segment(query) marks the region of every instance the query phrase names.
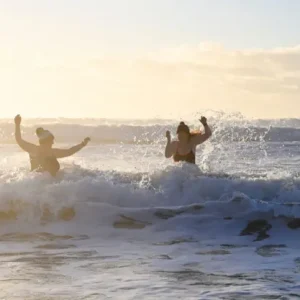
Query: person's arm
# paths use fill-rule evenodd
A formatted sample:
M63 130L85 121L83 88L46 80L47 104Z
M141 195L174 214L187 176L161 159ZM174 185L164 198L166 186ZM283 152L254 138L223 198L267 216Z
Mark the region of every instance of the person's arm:
M29 153L32 153L36 151L37 150L37 146L22 139L21 132L21 123L22 119L20 115L17 115L14 120L15 122L15 138L17 143L20 147L20 148Z
M171 136L169 131L166 132L167 143L165 149L165 157L168 158L172 157L172 156L174 153L175 146L175 142L171 142Z
M62 158L71 156L76 153L78 152L87 145L90 140L90 138L86 138L83 142L68 149L53 149L53 153L56 158Z
M203 134L201 134L201 133L194 136L193 137L193 143L196 145L198 145L204 142L211 137L212 133L211 129L210 128L207 123L207 119L205 117L201 117L200 121L203 125L205 129L205 133Z

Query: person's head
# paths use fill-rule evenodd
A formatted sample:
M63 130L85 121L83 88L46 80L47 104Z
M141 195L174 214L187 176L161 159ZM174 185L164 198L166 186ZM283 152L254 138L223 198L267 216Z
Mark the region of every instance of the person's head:
M40 127L36 129L36 134L39 140L40 145L47 146L47 147L51 147L53 145L54 141L54 136L51 132Z
M184 122L180 122L179 126L177 128L177 132L178 140L182 142L187 142L190 138L191 136L190 129Z

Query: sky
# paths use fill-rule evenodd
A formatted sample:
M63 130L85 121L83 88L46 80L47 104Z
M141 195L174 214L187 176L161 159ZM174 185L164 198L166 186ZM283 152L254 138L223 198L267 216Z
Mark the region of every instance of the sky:
M20 112L25 117L54 117L159 118L179 117L183 115L203 113L208 110L231 112L239 112L248 117L261 118L300 117L300 17L300 0L253 0L249 1L233 0L39 0L0 0L0 96L2 104L0 117L10 117Z

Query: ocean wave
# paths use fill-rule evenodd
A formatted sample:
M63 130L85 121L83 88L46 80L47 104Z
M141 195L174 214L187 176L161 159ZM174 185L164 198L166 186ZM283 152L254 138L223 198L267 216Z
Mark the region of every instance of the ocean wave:
M114 144L118 143L133 144L160 144L165 142L165 134L166 130L170 130L175 136L177 126L179 121L172 119L133 120L119 119L91 119L87 118L77 119L56 118L50 119L37 118L35 119L24 119L22 129L23 137L30 141L36 141L35 133L35 129L41 126L46 128L53 132L58 143L76 143L88 135L92 138L93 143L100 144ZM209 111L202 112L207 116L210 124L213 130L213 134L211 141L219 143L234 142L300 142L300 119L273 119L268 120L260 119L248 119L239 113L228 114L221 111ZM0 143L14 143L14 125L12 120L4 119L0 119ZM192 130L198 129L202 130L201 125L198 120L200 115L196 114L192 116L185 116L185 120Z
M58 143L74 143L78 142L87 136L91 136L93 143L99 144L113 144L117 143L134 144L146 144L165 143L165 130L170 130L175 134L177 127L173 124L168 125L164 124L148 125L144 126L136 125L91 125L69 124L48 124L38 123L38 125L32 126L25 126L22 128L23 138L32 141L36 141L35 130L38 126L43 126L53 132ZM211 140L217 142L282 142L300 142L300 128L288 127L261 127L250 125L244 126L222 124L222 126L212 123L212 128L214 133ZM14 136L14 125L10 123L0 123L0 143L15 143ZM197 126L192 126L192 128L197 128Z
M182 165L167 168L163 170L150 173L131 173L112 171L86 170L80 168L63 172L56 180L45 174L37 174L24 172L12 173L8 176L2 176L0 187L0 220L5 221L40 222L50 222L75 220L87 224L99 223L120 226L133 223L137 226L144 226L171 219L183 217L221 219L243 218L248 215L259 217L263 215L270 217L300 218L300 179L291 177L275 179L257 177L253 175L248 177L234 177L223 174L203 174L196 168Z

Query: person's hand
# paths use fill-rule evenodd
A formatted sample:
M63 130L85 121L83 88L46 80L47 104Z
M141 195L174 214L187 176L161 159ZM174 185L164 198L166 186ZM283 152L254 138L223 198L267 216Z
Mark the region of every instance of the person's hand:
M91 140L88 136L87 139L86 137L82 143L83 146L86 146Z
M171 140L171 136L170 131L166 131L166 138L170 141Z
M14 119L15 124L18 126L21 124L22 119L20 115L18 114Z
M201 119L199 121L204 125L202 126L206 126L207 125L207 121L206 117L202 116L201 115Z

